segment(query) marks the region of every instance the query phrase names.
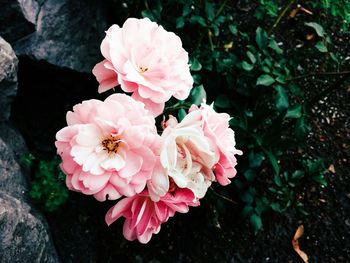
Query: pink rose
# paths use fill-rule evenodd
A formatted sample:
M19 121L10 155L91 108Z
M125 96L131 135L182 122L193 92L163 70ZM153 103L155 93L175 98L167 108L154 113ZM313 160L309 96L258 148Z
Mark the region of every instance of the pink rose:
M160 230L161 224L165 222L177 212L183 213L187 213L189 209L189 206L198 206L199 204L198 200L194 201L193 193L187 189L176 189L173 193L168 193L157 202L153 202L149 196L147 190L146 190L139 194L134 196L125 198L121 200L107 212L105 219L107 224L110 225L120 217L124 217L126 218L123 229L123 234L126 239L130 241L137 239L144 244L149 242L153 234L157 234Z
M122 28L117 25L112 25L106 33L106 36L101 45L101 52L105 59L94 67L93 72L100 84L99 88L99 92L103 92L114 87L119 83L124 92L131 92L136 100L142 101L151 112L156 116L162 113L165 103L173 96L178 99L183 100L187 98L192 87L193 79L190 73L188 62L188 54L182 47L181 39L173 33L167 31L162 27L151 21L147 18L142 19L130 18L125 21Z
M143 104L124 94L115 94L108 97L105 101L89 100L74 106L73 111L67 113L67 126L56 133L56 144L58 153L62 159L61 168L67 176L65 181L70 189L94 196L97 200L102 201L107 198L113 200L118 198L122 195L131 196L141 192L145 187L147 182L151 177L157 159L156 154L159 142L159 136L156 130L154 117L145 109Z
M215 179L212 169L215 164L218 160L218 155L211 149L209 141L205 136L201 127L201 122L191 118L191 115L187 115L182 122L178 123L172 115L166 123L165 128L161 136L161 144L160 161L167 175L172 178L176 185L181 188L187 188L191 190L196 198L203 198L208 188Z
M229 124L230 116L225 113L218 113L212 108L214 107L202 103L201 107L193 106L191 107L190 112L186 117L188 116L195 120L202 120L202 127L204 134L210 141L211 146L219 156L219 160L215 165L213 169L215 173L217 181L222 185L226 185L231 182L228 178L233 178L236 174L235 166L237 165L237 161L235 155L242 155L242 151L235 149L235 135L233 130L229 128Z

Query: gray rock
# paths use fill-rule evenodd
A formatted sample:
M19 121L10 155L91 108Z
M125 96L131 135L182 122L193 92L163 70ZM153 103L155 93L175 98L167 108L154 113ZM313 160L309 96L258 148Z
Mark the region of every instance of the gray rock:
M36 212L32 210L30 206L24 202L0 190L0 256L1 254L0 263L17 263L30 262L36 263L43 262L54 263L59 262L55 249L50 241L50 237L44 220Z
M11 43L26 36L31 33L35 31L35 25L37 17L39 10L39 3L34 0L0 0L0 35L4 38Z
M4 120L8 120L10 115L10 107L12 102L14 98L17 93L17 74L18 60L14 52L11 47L4 39L0 37L0 121Z
M35 8L32 9L31 17L36 17L36 32L23 39L16 42L14 46L17 55L21 56L25 55L37 60L44 60L54 65L61 67L66 67L81 72L86 72L90 73L94 65L102 59L100 52L100 45L101 41L105 35L104 31L107 29L104 6L101 1L72 0L47 0L42 2L37 17Z
M12 149L0 138L0 190L8 193L17 198L23 199L24 195L28 190L27 178L22 174L21 167L15 159Z

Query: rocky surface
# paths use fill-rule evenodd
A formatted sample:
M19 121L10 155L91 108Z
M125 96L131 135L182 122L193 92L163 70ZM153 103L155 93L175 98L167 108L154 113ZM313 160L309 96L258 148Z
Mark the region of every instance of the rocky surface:
M37 15L39 11L39 1L31 0L0 0L0 35L4 38L11 43L26 36L35 31L35 26Z
M0 37L0 256L0 263L17 262L59 262L56 252L51 240L49 229L46 222L41 216L32 206L28 200L27 196L28 192L28 178L25 170L21 168L19 161L20 157L26 152L26 147L23 139L16 129L11 126L8 121L10 113L11 103L17 92L17 68L18 60L11 47L5 40Z
M0 191L0 247L1 263L16 263L31 262L35 263L44 262L52 263L59 262L54 248L50 240L50 237L47 230L47 226L39 215L26 203L1 190Z
M24 10L27 10L27 17L35 18L36 31L32 34L13 43L14 48L18 56L28 56L33 59L38 60L44 60L51 64L61 67L66 67L81 72L90 72L95 64L101 60L99 44L105 35L104 31L107 29L107 23L105 22L104 5L101 1L67 0L43 0L40 4L29 6L25 6Z
M0 36L0 120L8 120L10 115L10 107L11 103L15 96L17 92L17 72L18 60L10 45Z

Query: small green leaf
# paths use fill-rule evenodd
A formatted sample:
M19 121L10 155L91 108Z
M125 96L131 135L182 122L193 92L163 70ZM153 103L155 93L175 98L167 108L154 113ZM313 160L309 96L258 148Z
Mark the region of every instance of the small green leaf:
M229 97L221 94L216 98L214 105L217 107L222 108L226 109L224 108L229 108L231 107L231 103L229 98L227 98Z
M250 192L248 191L245 192L240 196L241 200L248 204L252 204L254 200L254 198Z
M268 38L268 34L267 36L266 30L265 32L262 28L258 27L256 30L256 42L260 49L264 49L267 44Z
M303 116L297 120L295 127L295 134L298 139L304 139L308 134L310 130L310 128L307 124L304 116Z
M238 32L237 27L236 25L231 24L230 26L229 24L229 29L230 31L233 35L237 35Z
M282 211L280 205L281 204L275 203L271 203L270 206L272 209L273 210L276 212L281 213Z
M202 67L201 63L195 58L193 58L193 60L191 62L191 70L194 71L200 71Z
M278 54L282 54L283 52L283 50L279 47L277 43L274 39L270 39L269 45L268 46L272 49Z
M187 114L186 115L186 111L184 109L180 109L178 112L178 121L181 122Z
M183 28L184 26L185 20L184 22L184 18L185 17L181 16L177 18L176 21L176 28Z
M249 167L252 168L259 168L264 160L265 160L265 156L261 153L257 153L255 154L254 152L250 152L248 156L249 162Z
M255 175L255 174L254 170L250 169L249 169L245 171L244 174L244 175L247 180L247 181L252 182L253 182Z
M189 97L191 99L189 99L192 104L199 105L203 102L203 99L206 99L206 92L203 86L204 85L200 85L200 86L195 87L192 89Z
M205 19L203 17L196 15L194 17L193 15L190 19L191 24L192 23L196 23L204 27L208 27L207 26Z
M265 74L260 76L259 77L256 83L256 85L270 86L271 85L275 82L274 78L269 75Z
M302 115L302 108L300 104L298 104L289 109L288 110L285 116L285 118L300 118Z
M254 54L249 51L246 52L248 53L246 53L249 58L254 65L256 63L256 59L254 55Z
M209 21L212 21L214 19L215 15L214 8L213 9L213 4L207 1L205 3L205 9L206 15Z
M300 170L295 170L297 171L294 171L292 175L292 179L296 179L297 180L303 178L305 174L304 173L304 172Z
M305 25L313 28L316 32L318 36L323 37L325 36L325 32L322 26L319 24L315 22L306 22Z
M278 111L282 111L288 108L289 107L289 103L288 96L286 90L281 86L279 85L275 87L276 92L277 92L275 100L275 104L276 108Z
M148 9L147 10L143 10L141 13L142 17L146 17L148 18L152 21L157 21L157 20L152 11Z
M243 61L242 64L241 63L243 69L247 71L251 71L254 67L254 66L250 64L245 61Z
M278 162L276 156L270 151L265 151L265 152L271 163L274 170L275 174L279 175L280 170Z
M262 221L260 216L254 213L250 217L250 221L254 229L255 234L256 234L261 230L262 226Z
M242 215L245 217L250 216L253 212L254 210L252 206L251 205L248 205L244 206L244 207L242 211Z
M282 182L280 176L277 174L275 174L274 179L275 184L280 187L282 187Z
M315 46L320 52L324 53L328 52L328 50L324 43L321 41L319 41Z

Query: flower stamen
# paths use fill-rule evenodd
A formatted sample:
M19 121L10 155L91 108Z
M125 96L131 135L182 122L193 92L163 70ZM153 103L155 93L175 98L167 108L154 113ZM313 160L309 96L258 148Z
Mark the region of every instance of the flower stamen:
M148 71L148 67L139 66L139 71L140 73L144 73L144 72Z
M101 142L103 149L109 153L116 153L118 152L119 144L122 141L118 139L118 138L111 136L105 139Z

